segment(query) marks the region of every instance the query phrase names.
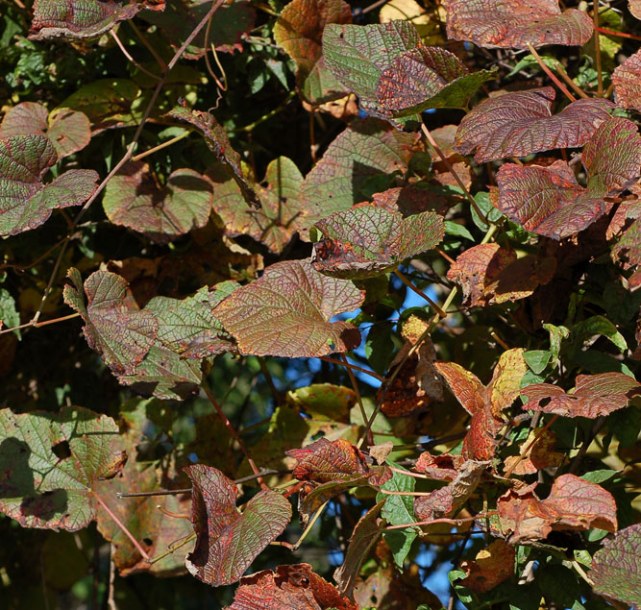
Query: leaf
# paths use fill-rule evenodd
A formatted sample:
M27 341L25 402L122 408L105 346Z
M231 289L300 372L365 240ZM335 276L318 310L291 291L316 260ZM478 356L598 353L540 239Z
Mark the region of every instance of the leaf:
M621 602L638 610L641 606L641 574L640 569L641 545L641 524L635 524L618 532L613 539L606 540L601 548L594 555L591 569L589 575L594 584L594 591L609 600Z
M297 64L297 82L300 89L308 92L313 89L319 90L318 99L312 99L308 101L316 102L345 94L337 81L333 85L321 82L329 75L322 56L322 33L328 23L343 24L351 23L352 18L350 6L342 0L292 0L281 12L273 28L274 39ZM314 83L305 82L314 79Z
M423 451L419 456L414 467L417 472L426 475L428 479L450 482L455 479L465 460L461 455L446 454L434 455L427 451Z
M184 469L192 482L192 521L197 537L193 552L188 555L186 565L191 574L208 584L215 586L236 582L263 549L281 534L291 519L291 507L288 500L281 495L271 491L262 491L250 499L242 514L235 507L237 486L217 469L202 465L194 465Z
M509 537L510 544L544 539L553 531L578 531L599 528L613 533L617 528L616 504L611 494L597 484L591 483L571 474L564 474L555 479L548 497L541 501L534 493L535 483L519 490L511 490L502 495L497 502L498 515L502 532Z
M337 591L335 587L313 572L310 564L296 564L285 566L278 566L275 571L265 570L242 578L235 595L233 604L227 610L270 610L278 608L280 610L358 610L357 606Z
M526 230L559 240L584 230L606 212L607 205L603 198L615 195L632 184L639 177L641 162L641 140L636 125L626 119L611 118L599 127L584 149L582 160L588 175L587 189L577 183L572 170L564 161L557 161L548 167L534 166L521 166L509 163L502 166L497 174L497 183L499 187L498 209L509 218L523 226Z
M43 135L48 137L55 149L59 159L74 153L86 147L91 137L89 120L84 113L65 108L57 108L49 114L45 107L37 103L29 102L23 102L9 109L6 113L0 125L0 139L4 139L14 136Z
M524 157L533 153L562 148L576 148L585 145L600 125L609 118L609 112L614 106L610 101L603 99L580 99L568 105L558 114L552 116L552 104L556 96L555 90L550 87L506 93L484 100L462 119L456 134L456 149L463 154L468 155L475 151L474 159L478 164L509 157Z
M557 264L554 258L529 255L519 259L514 251L505 249L496 244L479 244L463 252L452 265L448 271L447 278L461 286L463 290L463 304L467 307L484 307L489 305L524 299L532 295L538 286L547 284L553 279Z
M576 379L576 388L568 394L557 386L545 383L528 386L521 391L522 396L528 397L528 401L524 409L556 414L566 417L583 417L594 419L603 415L608 415L617 410L628 406L631 400L636 396L641 395L641 387L634 378L619 372L611 372L595 375L578 375Z
M95 518L94 489L98 478L107 471L115 456L120 455L122 448L118 427L111 418L80 407L64 407L56 414L39 411L15 415L8 407L0 411L0 511L19 522L23 527L76 531L85 527Z
M395 117L414 115L430 108L466 108L469 101L485 82L496 78L496 71L484 70L470 73L457 56L442 48L421 45L396 57L387 68L382 71L376 89L377 110Z
M260 203L256 194L243 175L240 156L233 148L225 130L210 113L181 107L177 107L168 113L168 117L188 123L201 132L207 145L221 163L230 170L248 205L260 209Z
M418 46L421 40L413 23L398 20L383 24L359 25L349 25L329 24L325 27L322 38L323 54L326 65L345 87L359 96L362 105L367 109L376 109L377 85L383 71L391 66L395 58L405 52Z
M434 248L443 239L444 233L443 218L430 211L403 218L402 214L371 205L364 205L337 212L315 224L324 237L314 245L312 264L316 270L331 276L359 279L375 276L394 268L405 259Z
M356 203L369 199L368 182L377 177L398 173L405 174L417 140L415 135L398 131L385 122L374 119L352 121L347 129L334 139L321 159L306 177L303 186L302 196L309 215L306 221L306 226L310 226L334 212L351 208Z
M631 14L637 19L641 19L641 0L628 0L628 8Z
M369 468L366 463L364 454L356 447L344 439L333 441L322 438L304 448L286 451L287 455L298 461L292 472L293 477L301 481L305 480L324 483L345 479L351 479L355 475L369 475Z
M526 3L522 0L446 0L445 5L447 12L447 34L449 39L469 41L486 48L505 48L526 49L528 44L537 47L551 44L581 46L587 42L593 33L592 19L585 13L576 9L568 9L561 12L557 0L530 0Z
M347 351L359 342L355 328L350 324L343 322L329 322L331 317L343 312L355 309L361 305L364 296L351 282L327 277L315 271L309 262L300 260L282 262L269 267L260 279L238 289L214 310L214 314L234 337L242 354L277 355L287 357L315 357L330 353Z
M502 540L496 539L488 547L478 552L474 560L462 562L461 567L467 574L465 578L457 583L477 593L484 593L491 590L512 576L514 572L514 560L516 554L514 548Z
M54 166L57 160L57 155L49 138L39 135L22 135L0 139L0 235L5 237L36 228L44 223L51 216L52 210L82 204L94 193L97 187L98 175L94 170L70 170L60 175L51 182L44 184L43 179L48 169Z
M629 108L641 110L641 89L639 86L639 80L641 77L641 50L629 56L621 65L617 66L612 74L612 82L614 86L615 98L618 107Z
M48 40L62 37L71 39L96 37L108 31L120 21L131 19L142 9L162 10L165 1L135 2L128 0L124 2L109 0L35 0L34 7L34 14L29 37L34 40Z
M126 164L108 183L103 198L103 208L109 220L114 224L124 226L147 235L151 240L162 243L176 238L196 228L201 228L207 224L212 209L213 197L211 184L201 175L191 169L177 169L170 174L164 186L158 187L147 164L139 161Z

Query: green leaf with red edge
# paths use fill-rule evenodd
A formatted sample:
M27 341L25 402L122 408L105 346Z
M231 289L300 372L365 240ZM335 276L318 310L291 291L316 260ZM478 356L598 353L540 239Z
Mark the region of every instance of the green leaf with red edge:
M79 205L87 201L97 188L98 174L92 170L69 170L48 183L44 183L43 179L47 171L57 163L57 154L51 141L47 137L40 135L18 135L0 139L0 236L13 235L36 228L46 222L54 209Z
M228 610L311 610L358 610L357 606L347 597L340 594L335 587L313 572L309 564L279 565L274 571L266 570L251 575L241 579L232 604Z
M30 38L36 40L48 40L62 37L71 39L96 37L106 32L121 21L133 18L140 10L147 9L162 10L164 6L164 0L151 0L142 2L127 0L123 1L107 0L35 0L33 9L34 14L30 32Z
M63 407L58 414L38 411L17 415L7 408L0 410L0 508L0 512L16 520L24 527L76 531L88 525L96 516L96 481L107 474L116 457L120 456L124 448L117 425L111 418L80 407Z
M352 20L350 6L342 0L292 0L281 12L273 28L273 33L276 43L283 48L297 65L297 84L309 102L319 103L345 94L344 89L327 68L322 57L322 33L328 23L347 24ZM313 91L318 92L314 97L308 95Z
M349 90L359 96L361 105L371 112L378 110L377 97L377 86L383 72L392 66L394 60L405 52L415 48L420 44L420 38L415 26L411 22L398 20L383 24L359 25L350 25L328 24L324 30L322 39L323 57L327 66L338 80Z
M355 475L366 475L370 472L364 454L355 446L344 439L332 441L322 438L317 441L303 448L286 451L287 455L296 459L297 463L292 473L296 479L325 483L351 478Z
M567 393L560 387L548 383L535 384L528 386L521 391L521 395L528 398L528 402L524 405L524 409L556 414L566 417L586 417L592 419L605 415L628 406L631 400L636 396L641 396L641 387L634 378L619 372L610 372L594 375L578 375L576 379L576 387L571 391Z
M291 519L291 506L288 500L280 494L269 490L260 492L249 500L241 514L236 508L237 486L217 469L203 465L195 465L184 468L192 483L192 521L197 538L193 552L188 555L186 565L191 574L208 584L215 586L236 582L263 549L282 533Z
M606 540L601 548L594 555L589 575L594 584L593 590L600 595L610 600L621 602L638 610L641 606L641 524L635 524L618 532L613 539Z
M232 236L247 235L266 246L274 253L280 253L290 241L300 226L305 226L306 211L302 200L301 191L303 178L295 164L287 157L279 157L270 162L267 168L265 178L267 185L254 187L261 200L261 209L257 210L248 208L241 191L228 169L221 165L208 169L208 178L214 182L215 196L215 210L222 220L226 233Z
M611 118L600 126L585 147L581 158L588 175L587 189L578 184L571 168L563 161L558 161L547 167L533 165L523 166L508 163L502 166L497 175L499 191L497 206L507 217L523 226L526 230L548 237L559 240L582 231L604 214L609 207L603 198L615 195L627 188L636 180L641 172L641 140L636 125L627 119Z
M213 196L211 183L195 171L188 169L179 169L172 172L167 179L166 184L159 187L150 172L149 166L143 162L129 162L108 182L103 198L103 208L109 220L114 224L124 226L147 235L151 240L162 243L172 240L192 230L206 225L212 210Z
M479 46L487 48L505 48L526 49L529 42L534 48L550 44L559 45L581 46L589 40L593 32L592 19L584 12L574 9L560 11L558 0L445 0L445 6L447 13L447 35L449 39L475 42Z
M260 203L253 188L247 181L242 172L240 155L233 148L225 130L210 113L190 109L182 107L177 107L168 113L167 117L188 123L198 130L203 136L207 145L221 163L230 170L248 205L260 209Z
M359 279L375 276L394 268L406 258L417 255L433 248L444 238L444 225L443 218L434 212L428 211L404 218L401 213L373 205L365 204L335 213L314 225L322 233L322 239L314 245L314 252L312 258L313 265L316 270L331 276Z
M614 106L612 102L601 98L581 99L570 104L557 114L552 116L552 104L557 94L551 86L523 91L509 92L484 100L462 119L456 133L456 148L460 153L468 155L475 151L474 159L478 163L485 163L493 160L510 157L522 157L535 153L555 149L580 147L587 143L599 126L609 118L609 112Z
M617 106L624 108L631 108L637 110L641 110L641 88L640 84L641 74L641 50L630 56L620 65L616 68L612 74L612 82L614 86L614 93Z
M237 290L215 308L214 314L222 323L224 327L236 340L240 354L273 355L288 357L315 357L331 353L348 351L359 343L360 337L356 327L344 322L329 322L330 318L340 313L354 310L362 304L364 296L351 282L328 277L318 273L306 259L278 263L269 267L261 278Z
M466 108L469 101L484 83L496 78L496 71L484 70L471 73L456 55L442 48L421 45L396 57L387 68L382 71L376 89L376 98L379 110L395 117L414 115L430 108Z
M0 124L0 140L14 136L39 135L47 136L54 147L59 159L67 156L85 148L91 139L91 126L87 117L84 113L65 108L58 108L49 113L45 107L40 104L32 102L23 102L9 109Z
M373 119L352 121L346 130L334 139L321 159L306 177L303 185L302 196L307 213L304 225L309 226L337 211L349 209L356 203L369 199L368 184L372 179L396 173L405 174L417 142L417 135L399 132L384 121Z
M564 474L555 479L548 497L543 500L539 499L534 492L535 484L516 490L509 490L496 501L501 530L511 544L544 539L553 531L578 531L599 528L613 533L617 528L616 505L613 496L599 485L587 481L572 474Z

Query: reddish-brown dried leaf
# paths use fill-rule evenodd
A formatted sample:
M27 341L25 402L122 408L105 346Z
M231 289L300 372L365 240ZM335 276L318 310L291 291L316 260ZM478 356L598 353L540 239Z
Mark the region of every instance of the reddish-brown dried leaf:
M352 478L356 475L367 475L369 471L364 454L356 447L343 438L333 441L323 438L301 449L293 449L286 452L290 457L297 459L297 464L293 470L293 476L299 480L306 480L323 483Z
M548 429L538 429L532 431L528 437L520 446L520 454L517 456L510 456L505 459L504 466L505 472L509 472L521 476L531 474L535 474L539 471L551 467L558 467L564 462L567 456L566 452L558 449L556 437L552 431Z
M528 43L535 47L552 44L580 46L586 43L593 33L592 19L585 13L576 9L561 11L557 0L446 0L448 39L470 41L480 46L490 48L496 47L526 49Z
M456 134L456 148L463 154L468 155L475 151L475 162L482 163L508 157L523 157L533 153L556 149L581 147L587 142L601 124L609 118L609 111L615 106L608 99L581 99L570 104L556 115L552 115L552 104L557 94L551 86L538 89L506 93L484 100L462 119Z
M586 417L592 419L609 414L628 405L633 397L641 395L641 387L634 378L619 372L609 372L601 374L577 376L575 389L569 393L555 385L543 383L528 386L521 391L522 396L528 397L528 401L523 409L552 413L566 417Z
M423 451L419 456L414 468L418 472L425 475L430 479L450 482L454 480L458 474L465 460L461 455L444 454L438 455L433 455L427 451Z
M297 564L288 566L278 566L275 571L266 570L241 579L240 584L236 592L233 603L227 610L358 610L357 606L346 597L341 595L335 587L313 572L310 564Z
M615 69L612 75L612 82L614 86L615 98L617 105L623 108L632 108L636 110L641 110L641 49L629 57L620 65Z
M485 549L478 552L474 560L462 562L461 567L466 573L466 577L458 582L467 588L478 593L483 593L489 591L511 577L514 572L514 561L516 553L514 547L499 539L494 541Z
M217 469L202 465L188 466L185 471L192 481L192 521L197 538L193 552L188 555L186 565L191 574L203 581L214 586L233 583L239 579L261 551L281 534L291 519L291 506L288 500L278 493L270 491L261 491L248 502L242 514L236 509L237 486Z
M572 474L563 474L554 481L550 494L545 500L541 500L534 494L535 484L516 490L510 490L499 498L497 506L501 532L508 536L511 544L526 541L532 541L546 538L550 532L567 530L576 531L599 528L613 533L617 528L616 503L611 494L597 484L586 481Z

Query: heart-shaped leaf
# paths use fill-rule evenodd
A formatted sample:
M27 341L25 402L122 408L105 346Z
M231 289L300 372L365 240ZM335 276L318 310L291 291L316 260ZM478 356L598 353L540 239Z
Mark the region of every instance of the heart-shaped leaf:
M0 511L19 522L24 527L56 529L76 531L88 525L95 517L95 500L93 496L98 478L107 474L115 457L121 455L123 447L117 424L110 418L80 407L64 407L59 413L35 412L16 414L6 407L0 411Z
M106 215L112 223L124 226L143 233L154 241L163 242L174 239L192 230L206 225L212 209L213 197L211 183L195 171L188 169L180 169L172 172L164 186L158 188L146 163L140 162L130 162L108 182L103 198L103 205Z
M442 240L444 233L444 225L442 217L433 212L425 212L404 218L400 212L396 212L372 205L364 205L337 212L319 222L315 225L324 238L314 245L313 264L315 269L329 275L354 279L372 277L395 267L405 259L431 249Z
M576 9L568 9L561 11L557 0L446 0L445 5L447 12L447 34L449 39L469 41L486 48L507 48L526 49L528 44L537 47L551 44L580 46L586 43L593 33L592 19L585 13Z
M218 586L238 581L260 552L283 532L291 518L291 504L282 495L271 491L262 491L250 499L242 513L236 509L237 488L235 484L217 469L202 465L194 465L184 469L192 482L192 521L197 537L195 548L188 556L186 564L191 574L211 585Z
M49 138L41 135L19 135L0 139L0 235L5 236L17 234L40 226L51 216L52 210L82 204L94 193L97 187L98 175L94 170L70 170L62 174L49 183L43 183L44 174L57 162L57 154Z
M586 143L601 124L609 118L609 112L614 106L610 101L600 98L579 100L570 104L557 115L551 115L552 103L556 95L551 87L525 91L511 92L484 100L462 119L456 134L456 148L463 154L470 154L475 151L475 162L482 163L508 157L522 157L538 152L555 149L580 147Z
M331 278L317 272L308 261L297 260L279 263L269 267L260 279L238 289L214 310L214 314L237 341L240 352L244 354L285 356L290 357L315 357L335 352L347 351L359 343L358 332L352 325L344 322L329 322L330 318L340 313L353 310L359 307L363 300L363 294L349 281Z

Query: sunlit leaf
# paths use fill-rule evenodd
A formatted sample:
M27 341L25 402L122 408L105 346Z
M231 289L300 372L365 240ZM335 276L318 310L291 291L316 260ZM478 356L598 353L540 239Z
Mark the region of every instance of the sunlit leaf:
M8 407L0 411L0 511L19 522L24 527L56 529L76 531L88 525L95 517L95 501L94 494L96 481L107 472L113 460L123 449L117 424L110 418L80 407L64 407L59 413L35 412L15 414Z
M574 9L567 9L562 12L557 0L446 0L445 5L447 12L447 34L449 39L470 41L480 46L490 48L509 48L526 49L529 42L534 48L550 44L580 46L586 43L592 35L593 29L592 19L584 12Z
M344 322L329 322L331 317L343 312L355 309L362 303L363 295L351 282L327 277L315 271L309 262L299 260L279 263L269 267L260 279L238 289L214 310L214 314L237 341L240 352L245 354L286 356L291 357L311 357L348 350L359 342L358 334L352 325Z
M632 15L637 19L641 19L641 0L628 0L628 8Z
M147 164L139 161L129 163L108 182L103 198L103 205L106 215L112 223L124 226L144 234L154 241L162 242L174 239L192 230L206 225L212 209L213 199L211 183L195 171L188 169L175 170L168 178L165 185L158 186Z
M487 547L478 552L474 560L462 562L461 567L467 574L460 584L477 593L483 593L491 590L512 576L514 572L514 564L515 552L514 547L499 539L494 541Z
M594 591L608 599L624 603L636 609L641 608L641 524L635 524L618 532L613 539L605 541L602 548L595 553L590 572L590 577L594 584Z
M197 535L195 548L188 556L186 563L189 572L204 582L216 586L236 582L264 548L281 534L291 519L291 507L289 501L280 494L270 491L262 491L250 499L241 514L236 507L237 486L217 469L202 465L193 465L185 469L192 482L192 522Z
M570 104L556 115L552 115L552 104L556 95L555 90L549 87L524 91L510 92L484 100L462 119L456 134L456 146L458 151L467 155L475 151L475 162L482 163L508 157L522 157L538 152L555 149L581 147L587 142L601 124L609 118L609 111L614 107L611 101L600 98L579 100Z
M375 276L393 268L405 259L431 249L442 240L444 233L443 218L432 212L425 212L405 218L398 212L394 212L372 205L364 205L337 212L319 222L315 225L322 235L322 239L314 245L313 264L315 269L329 275L354 279Z
M612 82L614 86L615 98L618 106L625 108L631 108L637 110L641 110L641 89L640 85L641 73L641 50L626 59L624 62L615 69L612 75Z
M344 439L332 441L323 438L301 449L292 449L286 452L290 457L296 458L297 462L292 473L297 480L308 480L323 483L330 482L346 478L350 478L354 475L367 475L370 471L365 461L365 457L359 449Z

